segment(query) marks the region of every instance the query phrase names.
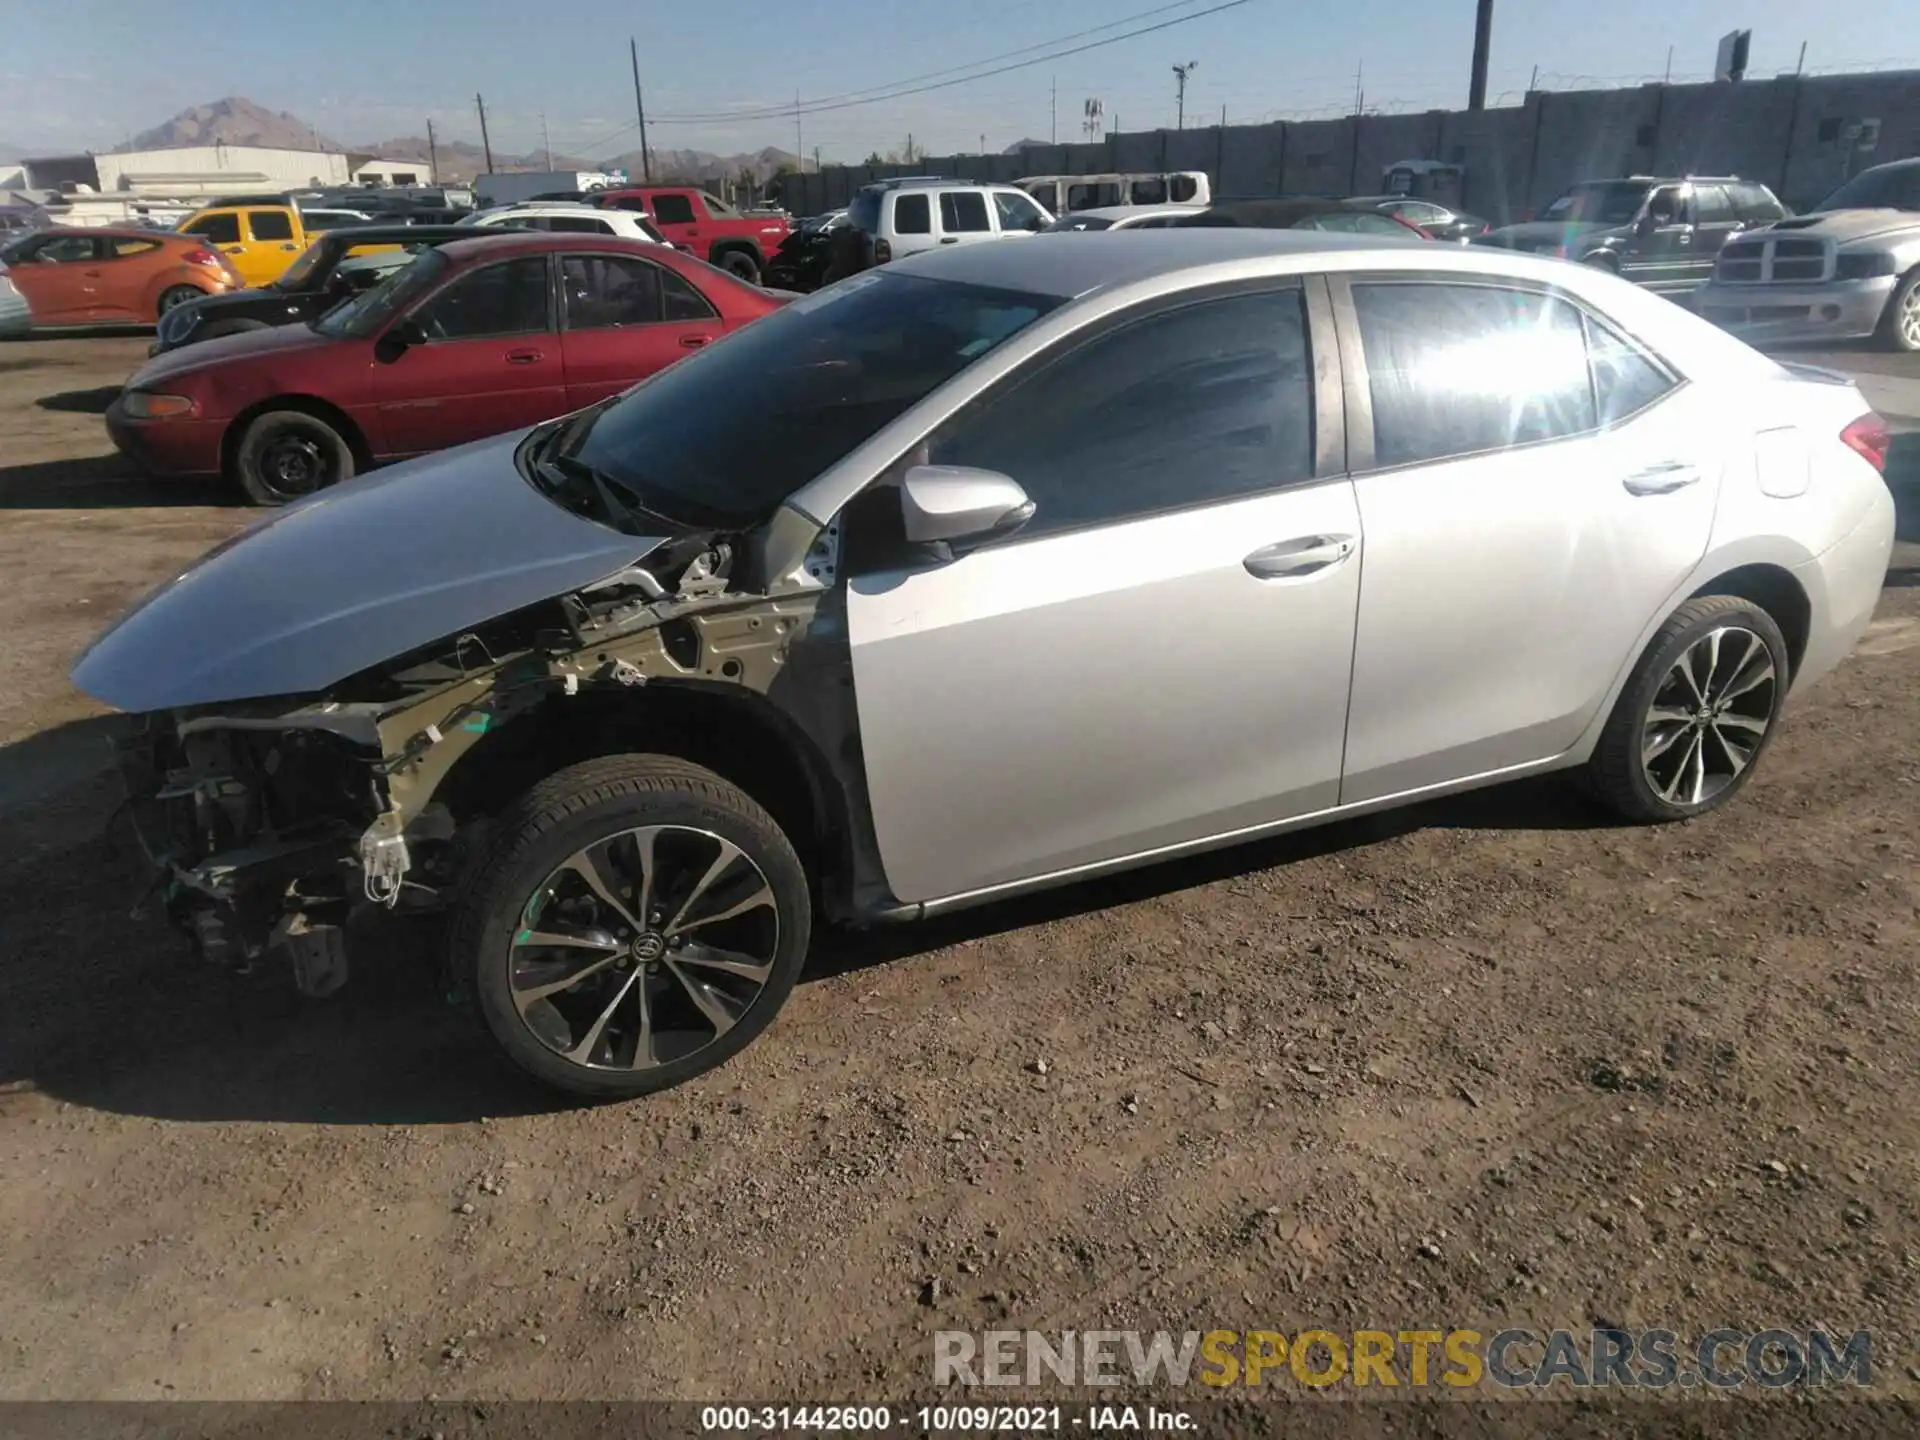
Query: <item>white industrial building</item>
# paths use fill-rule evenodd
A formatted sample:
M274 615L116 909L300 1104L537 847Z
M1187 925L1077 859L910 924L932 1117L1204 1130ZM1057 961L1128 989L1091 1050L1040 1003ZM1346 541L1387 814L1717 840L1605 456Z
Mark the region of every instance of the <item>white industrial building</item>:
M431 185L436 183L432 167L427 161L419 160L366 158L356 155L350 157L352 183L359 185L382 186L402 186Z
M102 194L126 193L165 194L259 191L274 192L296 189L345 186L351 182L347 155L324 151L216 144L155 150L96 154L93 158Z

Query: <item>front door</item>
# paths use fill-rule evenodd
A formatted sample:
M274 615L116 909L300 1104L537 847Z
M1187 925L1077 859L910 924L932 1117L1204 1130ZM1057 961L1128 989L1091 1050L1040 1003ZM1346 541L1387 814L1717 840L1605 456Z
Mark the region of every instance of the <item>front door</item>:
M724 325L711 305L678 273L631 254L586 253L561 256L562 348L568 409L580 408L616 394L722 336Z
M870 489L847 513L848 617L864 766L883 867L892 892L906 902L950 896L1245 831L1333 806L1337 791L1362 557L1354 490L1335 459L1315 462L1313 371L1301 290L1286 287L1158 306L1081 343L963 411L911 457L1010 474L1036 504L1032 520L1013 536L945 562L867 539L898 518L897 495Z
M359 419L375 455L386 458L422 453L532 425L565 412L567 406L562 355L552 321L548 258L537 254L467 270L410 311L428 338L383 365L376 396Z
M100 270L97 236L59 232L32 243L10 262L12 279L26 299L35 325L56 326L85 323L95 318Z
M255 208L244 211L247 241L236 264L249 286L263 286L279 279L298 256L301 246L295 234L291 210L275 208Z
M985 191L977 189L963 190L944 190L939 193L939 244L947 246L993 240L999 238L994 228Z
M1622 276L1655 291L1683 291L1693 285L1695 228L1691 197L1682 186L1671 185L1655 188L1648 201L1643 224L1628 237L1622 259Z
M1341 803L1365 801L1548 759L1571 747L1594 717L1635 642L1704 553L1712 523L1724 438L1692 412L1693 400L1654 361L1559 297L1493 284L1379 280L1351 283L1359 354L1371 410L1371 457L1354 436L1355 482L1367 551L1359 613Z

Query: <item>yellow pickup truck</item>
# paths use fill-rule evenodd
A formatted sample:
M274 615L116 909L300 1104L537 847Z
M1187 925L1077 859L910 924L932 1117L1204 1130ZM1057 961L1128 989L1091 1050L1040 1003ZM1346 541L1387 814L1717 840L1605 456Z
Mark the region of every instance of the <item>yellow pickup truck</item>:
M198 211L178 226L178 232L196 235L225 254L249 287L265 286L278 279L307 247L311 239L303 224L299 211L289 203L279 205L236 203L211 206Z

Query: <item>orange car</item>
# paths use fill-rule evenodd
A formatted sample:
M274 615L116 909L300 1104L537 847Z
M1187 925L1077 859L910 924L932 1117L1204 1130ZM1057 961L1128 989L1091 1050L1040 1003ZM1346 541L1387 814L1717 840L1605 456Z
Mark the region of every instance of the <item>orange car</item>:
M27 300L32 322L37 328L99 324L152 324L167 310L184 301L243 288L243 282L225 257L199 237L145 229L56 227L36 231L0 244L0 259L15 287Z

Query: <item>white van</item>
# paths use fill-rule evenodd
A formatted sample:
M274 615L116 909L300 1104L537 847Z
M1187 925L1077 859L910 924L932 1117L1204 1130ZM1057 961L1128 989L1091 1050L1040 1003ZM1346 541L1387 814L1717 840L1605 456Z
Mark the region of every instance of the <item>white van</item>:
M1056 216L1084 210L1136 205L1187 204L1206 206L1212 201L1208 176L1202 171L1122 173L1032 176L1013 182Z

